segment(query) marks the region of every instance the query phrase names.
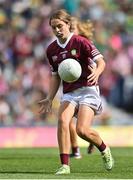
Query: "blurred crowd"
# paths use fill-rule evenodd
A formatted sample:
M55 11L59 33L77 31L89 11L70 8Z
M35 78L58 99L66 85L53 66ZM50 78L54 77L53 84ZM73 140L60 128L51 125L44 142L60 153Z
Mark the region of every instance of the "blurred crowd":
M43 97L45 97L49 89L50 72L49 67L45 53L48 44L54 40L53 34L48 24L49 17L53 10L63 8L67 10L71 15L76 16L83 20L89 19L93 22L95 30L94 33L94 41L99 50L101 51L105 58L106 64L106 68L100 79L101 92L107 103L132 113L133 111L133 34L132 36L133 20L132 11L133 5L132 0L52 0L0 0L0 126L24 126L35 125L56 124L57 120L57 112L61 94L60 89L53 103L53 112L50 114L39 116L37 111L38 109L36 102Z

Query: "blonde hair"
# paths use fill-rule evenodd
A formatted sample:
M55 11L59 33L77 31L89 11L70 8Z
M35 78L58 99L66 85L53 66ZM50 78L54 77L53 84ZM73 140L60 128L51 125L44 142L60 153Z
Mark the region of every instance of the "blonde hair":
M50 26L51 24L51 20L54 19L59 19L66 23L71 25L71 15L68 14L66 10L62 9L55 11L51 16L49 22Z
M76 18L77 17L72 17L71 20L71 31L74 31L74 26L76 25L78 30L78 34L85 37L86 38L92 40L93 39L93 35L94 29L92 22L88 20L84 21L82 21Z

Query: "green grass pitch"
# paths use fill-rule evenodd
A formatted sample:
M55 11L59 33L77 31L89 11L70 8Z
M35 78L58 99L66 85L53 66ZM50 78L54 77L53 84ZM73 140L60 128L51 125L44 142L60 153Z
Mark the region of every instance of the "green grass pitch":
M101 157L98 151L96 150L92 155L88 155L86 152L86 148L82 148L81 150L82 154L82 159L71 159L71 174L69 175L64 175L58 176L54 174L57 168L60 167L60 163L58 153L58 149L56 148L20 148L16 149L0 149L0 179L56 179L132 179L133 177L133 148L111 148L115 161L115 166L113 170L108 172L103 167Z

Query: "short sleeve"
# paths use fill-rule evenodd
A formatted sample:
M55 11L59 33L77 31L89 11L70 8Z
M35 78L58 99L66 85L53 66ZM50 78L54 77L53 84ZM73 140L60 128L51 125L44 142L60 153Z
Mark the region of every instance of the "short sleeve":
M90 57L93 61L95 61L99 58L103 58L103 56L95 46L93 42L88 40L88 39L83 38L85 39L82 41L82 49L86 56Z
M46 52L47 57L50 65L50 67L52 74L57 74L58 68L55 63L54 63L51 55L49 49L47 49Z

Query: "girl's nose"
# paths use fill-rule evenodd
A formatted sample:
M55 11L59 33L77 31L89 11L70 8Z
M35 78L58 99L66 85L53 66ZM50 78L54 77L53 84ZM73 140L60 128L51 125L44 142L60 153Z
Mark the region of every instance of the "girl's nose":
M59 28L57 26L55 30L57 31L55 32L59 32Z

